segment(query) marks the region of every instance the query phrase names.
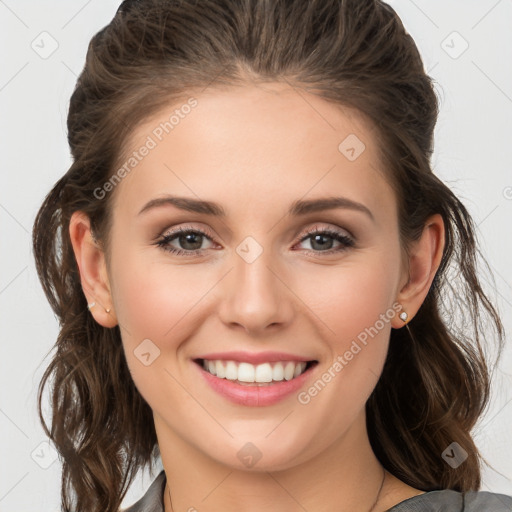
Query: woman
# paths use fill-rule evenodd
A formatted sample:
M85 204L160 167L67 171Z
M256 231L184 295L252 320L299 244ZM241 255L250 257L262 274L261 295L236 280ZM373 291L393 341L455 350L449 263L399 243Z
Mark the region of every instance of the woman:
M512 510L511 496L480 491L480 456L470 432L487 404L490 384L487 362L483 359L480 328L492 325L500 348L503 329L498 315L479 285L472 219L462 204L432 172L429 164L438 106L430 77L426 75L416 46L389 5L376 1L203 0L196 1L143 0L124 2L109 25L94 36L69 106L68 129L74 163L45 199L34 225L34 249L42 285L61 323L56 353L39 386L39 415L63 459L62 509L116 512L137 472L161 457L164 468L143 498L128 511L308 510L312 511ZM49 429L41 413L41 391L52 376L53 417Z

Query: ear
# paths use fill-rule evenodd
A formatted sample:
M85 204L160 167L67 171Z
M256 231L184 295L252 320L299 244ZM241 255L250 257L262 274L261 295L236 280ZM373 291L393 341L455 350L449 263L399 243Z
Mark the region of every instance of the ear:
M427 295L440 264L442 258L445 241L445 231L443 219L440 214L436 214L427 219L420 239L413 243L409 251L408 268L408 278L400 290L397 299L408 316L406 323L396 315L392 321L392 327L397 328L403 327L407 323L415 316Z
M82 288L89 305L94 304L89 309L96 321L102 326L110 328L117 325L117 319L112 302L110 286L104 253L98 242L93 239L89 219L87 215L79 210L72 214L69 226L69 233L73 249L79 270Z

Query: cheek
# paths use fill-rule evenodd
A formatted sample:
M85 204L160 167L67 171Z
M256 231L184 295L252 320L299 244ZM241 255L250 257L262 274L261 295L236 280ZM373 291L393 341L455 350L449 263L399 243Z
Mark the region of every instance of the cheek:
M159 401L163 400L162 389L173 388L174 376L178 376L180 371L176 357L181 345L191 336L196 325L193 319L202 297L206 295L212 286L205 273L193 272L193 266L167 264L161 256L149 256L148 251L138 251L126 249L122 256L113 265L113 281L115 285L115 308L120 327L126 360L133 380L140 393L152 408L158 407ZM178 398L184 403L190 398L181 393Z
M300 293L302 297L309 297L307 304L319 320L317 324L322 331L325 344L328 350L328 356L317 380L299 396L299 401L310 413L311 429L323 428L326 438L337 435L360 413L377 382L386 358L392 319L398 314L394 308L396 287L395 281L398 275L398 262L391 257L385 258L381 255L375 254L368 258L362 258L352 265L340 266L338 270L329 269L329 273L322 276L317 272L308 278L308 284L303 287Z
M307 297L307 304L319 320L317 324L322 333L327 359L318 381L302 395L300 403L312 402L320 422L332 423L339 426L356 417L374 389L386 358L392 321L397 313L392 307L396 299L396 283L399 273L399 261L392 250L368 252L352 260L348 259L336 269L317 269L308 279L299 293L301 297Z
M375 252L353 260L345 262L338 267L318 268L308 274L308 278L300 285L298 281L296 286L300 289L299 296L304 297L304 301L317 316L325 328L326 335L335 340L333 348L344 351L346 344L359 336L363 338L366 331L375 325L385 339L390 327L389 321L397 314L392 306L395 301L399 264L389 253Z
M126 331L132 339L130 343L140 342L140 337L158 340L176 338L175 333L181 329L187 315L198 301L207 293L211 286L205 279L205 273L194 272L193 265L180 265L166 264L164 256L150 257L146 251L128 253L115 265L114 278L116 285L116 311L120 324L126 327ZM158 249L149 249L156 252Z

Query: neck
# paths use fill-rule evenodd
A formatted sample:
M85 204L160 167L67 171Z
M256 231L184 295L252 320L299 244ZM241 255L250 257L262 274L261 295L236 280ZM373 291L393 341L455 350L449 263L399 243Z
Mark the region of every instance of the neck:
M314 457L289 466L285 469L275 470L271 468L259 469L260 464L256 464L253 468L242 470L222 464L196 449L167 427L159 417L155 415L155 423L160 451L167 481L164 497L165 512L176 512L181 510L207 512L259 512L263 509L267 512L287 511L292 512L325 512L334 510L347 511L358 510L370 512L380 491L381 497L386 493L386 484L382 489L383 469L373 452L368 439L363 412L349 430L331 445L327 446ZM372 512L379 512L378 502Z

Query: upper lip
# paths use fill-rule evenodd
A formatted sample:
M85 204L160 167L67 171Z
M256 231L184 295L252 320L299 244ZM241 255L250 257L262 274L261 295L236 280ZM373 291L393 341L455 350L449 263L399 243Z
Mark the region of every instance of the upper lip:
M215 360L230 360L240 362L245 362L253 364L259 364L267 362L288 361L302 361L306 362L310 361L314 361L314 359L300 356L290 353L267 351L263 352L253 353L241 351L231 351L225 352L210 353L199 356L197 359Z

